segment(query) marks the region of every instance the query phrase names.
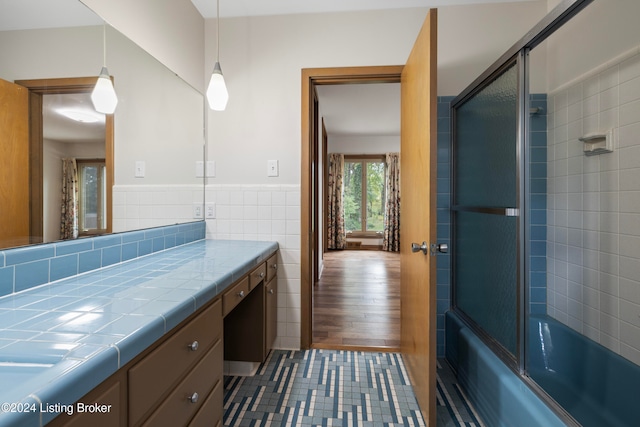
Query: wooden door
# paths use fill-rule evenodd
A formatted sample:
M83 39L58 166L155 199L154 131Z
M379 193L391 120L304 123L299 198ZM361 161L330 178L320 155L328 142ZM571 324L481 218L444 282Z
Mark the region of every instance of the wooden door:
M426 251L412 252L410 245L414 242L420 245L424 242L428 248L436 240L436 162L437 86L436 82L437 64L437 11L433 8L428 14L401 75L401 292L401 350L412 380L415 393L427 425L436 427L436 273L435 256Z
M0 248L29 244L29 225L29 90L23 87L0 79Z

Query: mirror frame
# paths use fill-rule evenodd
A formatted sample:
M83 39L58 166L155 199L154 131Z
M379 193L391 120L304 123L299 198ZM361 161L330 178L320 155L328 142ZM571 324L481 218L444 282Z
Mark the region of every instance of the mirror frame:
M94 87L98 77L59 78L51 79L15 80L16 84L26 87L29 91L29 176L30 202L29 215L30 229L29 244L43 243L43 113L43 95L79 93L91 93ZM111 233L113 217L112 207L114 175L114 114L106 114L105 119L105 161L107 177L107 214L106 233Z

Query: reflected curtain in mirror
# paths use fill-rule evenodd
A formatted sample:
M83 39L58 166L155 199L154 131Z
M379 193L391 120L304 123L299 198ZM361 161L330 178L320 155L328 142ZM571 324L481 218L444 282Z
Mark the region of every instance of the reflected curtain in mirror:
M78 237L78 217L77 213L78 195L78 177L76 160L73 158L67 158L62 160L62 164L63 172L61 214L60 239L74 239Z
M383 251L400 252L400 157L399 153L387 153L385 157L386 159L386 180L385 178L386 192L384 226Z
M346 245L343 202L343 184L344 154L330 153L328 161L328 181L327 185L328 189L328 225L327 229L328 249L344 249Z

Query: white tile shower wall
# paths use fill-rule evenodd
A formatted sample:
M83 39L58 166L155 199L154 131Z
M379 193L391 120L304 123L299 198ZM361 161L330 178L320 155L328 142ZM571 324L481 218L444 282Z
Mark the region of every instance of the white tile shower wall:
M133 230L186 222L197 220L193 215L193 204L202 204L204 196L203 184L198 185L117 185L113 187L113 231L117 232Z
M272 241L277 241L279 245L278 298L278 334L275 345L281 349L300 349L301 300L300 257L300 185L207 185L206 190L206 202L216 204L216 218L207 220L207 239L230 239Z
M640 365L640 51L636 49L617 63L609 63L568 86L549 94L548 139L548 269L548 314L635 363ZM614 130L615 152L588 157L583 154L583 144L577 138L590 133L610 130Z

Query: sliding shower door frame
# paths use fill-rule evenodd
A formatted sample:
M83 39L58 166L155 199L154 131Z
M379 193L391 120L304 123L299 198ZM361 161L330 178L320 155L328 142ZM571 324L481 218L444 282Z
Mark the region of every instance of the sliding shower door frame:
M563 0L530 31L477 78L457 97L451 102L451 129L452 141L457 141L456 128L456 112L458 108L492 82L515 63L517 68L517 135L516 139L517 201L517 215L517 300L517 338L516 355L514 356L456 306L456 279L455 275L456 251L455 243L451 245L451 294L452 308L499 358L511 369L569 426L580 426L567 411L559 405L535 382L526 373L527 359L527 320L530 314L529 293L530 226L531 222L529 213L530 175L529 159L531 146L529 106L530 102L529 79L529 52L542 42L591 3L594 0ZM456 243L456 208L455 204L456 162L455 143L451 145L451 241Z
M456 224L458 212L470 212L502 216L517 217L516 235L520 236L522 228L520 224L522 216L522 198L524 194L520 187L522 172L519 165L525 161L520 146L524 143L521 135L524 130L524 124L520 124L520 115L518 110L518 123L516 127L516 176L512 177L517 181L515 185L517 205L512 207L495 207L491 206L475 207L457 205L456 194L457 166L457 149L456 144L452 142L451 153L451 175L450 180L452 184L451 197L451 275L451 300L452 308L499 358L514 371L521 372L519 365L519 354L523 354L521 348L524 334L520 331L522 327L520 320L520 300L524 295L522 291L523 284L521 278L525 271L520 264L522 251L521 246L524 240L519 238L516 244L517 252L516 258L517 262L516 317L516 355L512 354L494 337L477 324L475 320L457 306L456 300L457 292L456 262L457 240ZM500 67L496 67L490 74L484 75L482 81L456 98L451 105L451 129L452 141L458 141L457 126L457 109L485 89L506 72L515 67L517 75L517 106L520 111L522 102L520 88L525 83L522 77L521 71L525 66L521 52L517 53L506 60Z

